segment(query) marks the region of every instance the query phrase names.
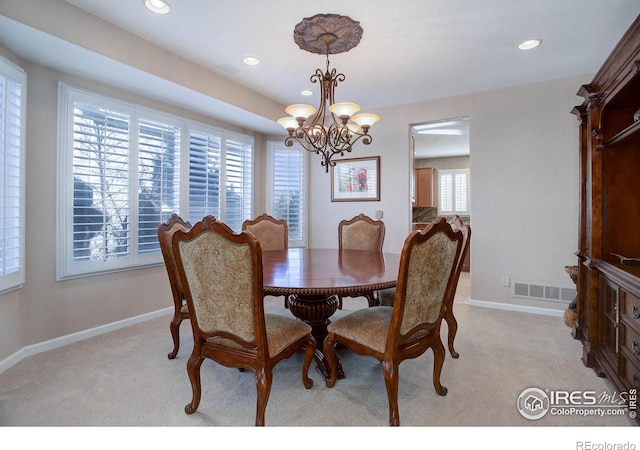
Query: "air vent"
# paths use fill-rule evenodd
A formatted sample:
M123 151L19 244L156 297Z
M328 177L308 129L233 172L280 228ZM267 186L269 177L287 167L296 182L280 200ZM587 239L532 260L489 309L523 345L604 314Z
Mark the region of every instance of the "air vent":
M537 284L531 284L516 282L513 285L513 296L517 297L537 299L567 303L572 301L576 295L576 290L572 289L553 286L548 286Z
M560 295L561 300L570 302L574 300L577 294L576 289L561 288L561 297Z

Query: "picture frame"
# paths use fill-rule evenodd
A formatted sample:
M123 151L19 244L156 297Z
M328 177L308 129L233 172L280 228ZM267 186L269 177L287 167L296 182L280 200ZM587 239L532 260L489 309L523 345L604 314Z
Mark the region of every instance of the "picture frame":
M331 202L350 201L380 201L380 156L374 157L367 157L336 160L336 165L331 167Z

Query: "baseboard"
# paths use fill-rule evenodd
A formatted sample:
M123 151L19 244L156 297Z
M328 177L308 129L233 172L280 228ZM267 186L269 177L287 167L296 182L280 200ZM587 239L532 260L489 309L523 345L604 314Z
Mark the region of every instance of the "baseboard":
M24 347L0 362L0 373L2 373L25 358L39 353L57 348L76 342L106 333L149 320L173 314L174 308L170 307L164 309L107 324L82 331Z
M558 317L563 317L564 311L557 310L549 308L536 307L521 305L482 301L470 299L468 302L469 305L487 308L521 312L543 315Z

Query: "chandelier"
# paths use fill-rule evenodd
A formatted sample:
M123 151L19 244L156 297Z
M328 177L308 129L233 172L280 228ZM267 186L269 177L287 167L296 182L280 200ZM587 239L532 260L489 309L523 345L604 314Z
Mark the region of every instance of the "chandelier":
M349 102L334 103L334 88L345 79L345 75L329 68L329 54L345 53L359 44L363 31L358 22L348 17L334 14L319 14L309 18L305 18L294 28L294 40L302 50L326 55L326 72L319 69L310 78L311 82L320 84L320 103L317 109L310 105L296 104L288 106L285 110L290 116L276 121L285 128L289 135L285 140L285 145L291 147L296 141L307 151L321 155L326 172L337 163L332 159L337 155L344 156L344 152L351 152L353 144L361 140L364 145L368 145L373 141L368 131L372 125L379 120L379 116L372 114L356 114L360 109L359 105Z

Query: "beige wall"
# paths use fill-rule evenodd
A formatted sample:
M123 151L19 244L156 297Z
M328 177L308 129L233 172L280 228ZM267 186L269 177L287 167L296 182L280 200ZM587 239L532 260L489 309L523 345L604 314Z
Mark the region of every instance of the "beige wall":
M317 247L336 246L336 238L333 232L341 218L350 217L361 212L371 215L382 209L387 230L384 251L399 251L410 228L411 212L409 201L409 124L433 121L450 117L468 116L470 120L471 215L473 219L471 246L471 298L477 301L564 310L566 305L553 302L514 298L510 288L502 287L502 277L515 281L576 289L562 268L576 263L578 204L578 121L569 111L582 100L575 95L580 85L589 81L593 75L585 75L571 78L419 103L398 105L373 111L382 117L372 129L373 143L368 147L357 149L358 156L381 155L381 202L331 203L329 179L320 169L319 163L312 167L311 216L311 245Z

